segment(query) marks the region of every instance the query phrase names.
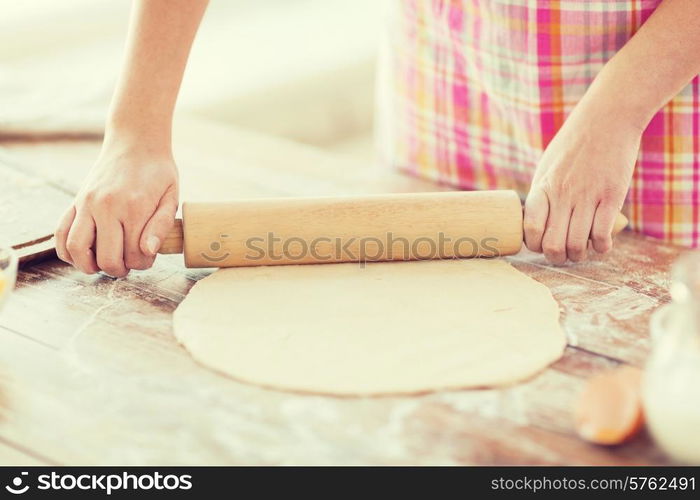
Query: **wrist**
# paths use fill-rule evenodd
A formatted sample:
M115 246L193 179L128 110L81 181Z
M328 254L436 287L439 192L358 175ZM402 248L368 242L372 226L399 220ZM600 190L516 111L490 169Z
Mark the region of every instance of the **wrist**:
M581 117L596 128L607 133L618 131L622 133L641 135L656 111L643 103L639 103L633 99L628 99L618 94L615 90L597 89L592 86L575 108L573 113Z
M644 83L635 79L630 80L629 72L616 63L613 58L601 71L592 83L581 101L582 107L595 109L599 117L619 126L630 127L640 132L645 130L650 121L662 105L653 93L644 87Z
M109 118L106 124L102 150L115 150L121 152L137 152L151 156L172 157L171 136L171 128L170 123L159 123L155 122L145 123L122 121Z

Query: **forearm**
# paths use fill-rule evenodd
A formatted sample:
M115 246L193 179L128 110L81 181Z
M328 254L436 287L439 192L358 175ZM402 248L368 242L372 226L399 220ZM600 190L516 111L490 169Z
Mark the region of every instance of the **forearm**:
M191 45L208 2L207 0L135 0L132 12L124 60L108 116L105 137L106 143L117 137L132 138L154 150L169 151L172 115Z
M664 0L638 31L627 43L604 67L594 81L582 101L583 106L592 105L619 116L637 128L644 129L655 113L679 92L700 70L700 2L696 0Z

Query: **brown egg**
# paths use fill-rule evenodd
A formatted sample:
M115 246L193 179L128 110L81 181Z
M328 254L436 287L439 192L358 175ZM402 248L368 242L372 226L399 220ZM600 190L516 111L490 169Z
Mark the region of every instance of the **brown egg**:
M618 444L628 440L638 433L644 424L641 395L641 385L642 371L633 367L625 366L602 373L591 378L587 383L577 403L574 414L576 431L583 439L597 444L610 445Z

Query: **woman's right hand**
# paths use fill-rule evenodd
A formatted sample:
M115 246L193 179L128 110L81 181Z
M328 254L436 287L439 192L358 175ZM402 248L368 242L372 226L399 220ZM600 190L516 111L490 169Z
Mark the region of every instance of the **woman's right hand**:
M91 274L101 270L112 277L124 277L131 269L141 270L150 268L166 235L173 225L178 205L178 173L171 152L156 152L142 146L136 146L130 141L105 141L101 154L83 184L73 203L61 218L55 233L56 248L59 258L86 273Z

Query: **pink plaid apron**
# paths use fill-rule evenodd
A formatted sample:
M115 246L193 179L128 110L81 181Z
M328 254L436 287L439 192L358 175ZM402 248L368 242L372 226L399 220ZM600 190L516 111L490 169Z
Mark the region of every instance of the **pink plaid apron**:
M524 198L541 153L604 64L621 48L662 0L391 0L388 5L387 28L381 53L377 125L378 143L385 161L406 172L465 189L516 189ZM699 245L700 133L700 85L697 77L653 118L644 134L625 209L634 230L678 244L695 247Z

